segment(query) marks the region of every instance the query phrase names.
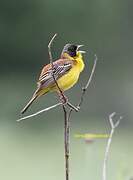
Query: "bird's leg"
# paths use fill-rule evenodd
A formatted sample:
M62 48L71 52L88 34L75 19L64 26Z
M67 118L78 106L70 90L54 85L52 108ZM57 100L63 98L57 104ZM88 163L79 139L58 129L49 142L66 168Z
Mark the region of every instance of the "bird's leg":
M62 104L65 105L65 104L69 106L69 107L77 112L79 111L79 108L74 106L74 105L70 103L67 97L68 96L65 96L63 91L59 92L57 92L59 97Z

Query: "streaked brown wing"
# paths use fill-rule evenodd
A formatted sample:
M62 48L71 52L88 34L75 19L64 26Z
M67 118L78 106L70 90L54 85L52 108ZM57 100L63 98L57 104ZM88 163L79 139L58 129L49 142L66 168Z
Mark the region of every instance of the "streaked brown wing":
M73 65L73 61L71 60L60 59L60 60L55 61L53 64L53 71L52 69L51 64L46 65L42 70L41 74L39 78L38 84L40 89L48 87L50 85L54 84L54 80L52 74L52 70L54 74L55 79L58 80L58 78L59 78L65 74L71 69Z

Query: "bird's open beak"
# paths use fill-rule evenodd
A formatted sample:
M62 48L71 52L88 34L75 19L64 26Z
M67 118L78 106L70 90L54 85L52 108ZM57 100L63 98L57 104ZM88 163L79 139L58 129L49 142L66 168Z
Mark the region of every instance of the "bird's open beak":
M79 50L79 48L85 46L83 45L77 45L77 50L81 53L86 53L86 51Z

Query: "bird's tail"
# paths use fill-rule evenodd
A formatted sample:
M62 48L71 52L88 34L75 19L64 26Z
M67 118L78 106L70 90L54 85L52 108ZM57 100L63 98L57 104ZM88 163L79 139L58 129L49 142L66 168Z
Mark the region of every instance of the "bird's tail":
M38 95L33 95L33 97L31 99L24 108L23 108L21 112L22 114L26 112L26 111L35 100L37 99Z
M49 89L45 89L45 91L39 87L35 92L33 95L31 99L27 104L22 110L21 112L22 114L26 112L26 111L35 100L39 97L47 93L48 91L49 93Z

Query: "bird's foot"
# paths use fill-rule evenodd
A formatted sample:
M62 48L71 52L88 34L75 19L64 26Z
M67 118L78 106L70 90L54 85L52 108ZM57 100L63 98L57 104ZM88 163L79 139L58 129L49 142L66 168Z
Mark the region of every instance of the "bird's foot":
M60 100L63 105L64 105L68 103L68 98L63 94L60 95Z
M81 109L80 108L78 105L77 107L70 103L67 97L68 96L66 96L62 93L63 94L59 94L59 96L60 100L63 105L68 105L69 107L77 112Z

